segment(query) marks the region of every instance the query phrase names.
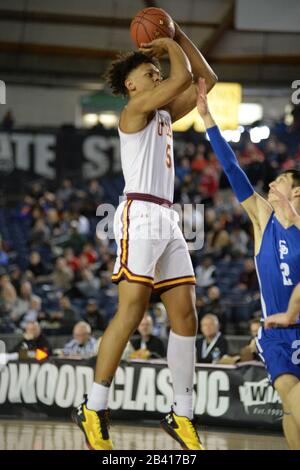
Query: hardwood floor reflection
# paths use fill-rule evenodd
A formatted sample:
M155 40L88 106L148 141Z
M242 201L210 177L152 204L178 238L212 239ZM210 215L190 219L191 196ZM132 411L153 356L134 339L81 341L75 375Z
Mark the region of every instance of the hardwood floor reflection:
M85 450L86 448L81 431L74 424L66 422L0 420L0 449L5 450ZM284 439L281 435L255 434L246 433L241 430L234 432L225 428L214 430L207 427L200 431L201 438L206 449L211 450L283 450L287 449ZM157 426L135 426L123 424L113 424L111 435L116 449L121 450L179 450L179 445L174 441Z

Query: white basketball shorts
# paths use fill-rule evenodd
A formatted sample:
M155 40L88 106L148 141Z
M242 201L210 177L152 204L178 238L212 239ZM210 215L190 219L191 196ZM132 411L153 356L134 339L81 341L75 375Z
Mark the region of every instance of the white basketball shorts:
M117 245L117 257L112 278L113 282L117 283L124 279L130 282L140 283L151 287L157 292L162 292L181 284L195 284L195 276L187 244L178 225L178 214L172 209L152 202L136 200L125 200L119 206L114 217L114 233Z

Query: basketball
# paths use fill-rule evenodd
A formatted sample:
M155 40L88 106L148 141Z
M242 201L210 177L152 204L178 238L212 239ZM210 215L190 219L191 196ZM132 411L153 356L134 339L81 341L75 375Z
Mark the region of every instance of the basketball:
M155 39L166 37L174 38L175 32L175 28L174 23L172 19L163 9L151 7L152 8L146 8L137 13L137 15L133 19L131 23L130 28L131 37L135 45L139 48L141 43L148 43Z

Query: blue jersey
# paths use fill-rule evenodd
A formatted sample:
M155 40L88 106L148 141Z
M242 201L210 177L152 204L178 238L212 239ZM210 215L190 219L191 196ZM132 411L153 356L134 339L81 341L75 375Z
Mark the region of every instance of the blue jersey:
M293 290L300 281L300 230L294 225L286 229L281 225L273 211L264 232L259 253L256 257L256 268L260 286L263 316L265 317L271 314L285 312L287 311L289 301Z

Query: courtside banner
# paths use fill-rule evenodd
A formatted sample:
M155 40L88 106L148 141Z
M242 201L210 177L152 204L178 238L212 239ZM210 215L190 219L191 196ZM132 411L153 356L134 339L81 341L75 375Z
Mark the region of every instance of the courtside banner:
M282 409L278 395L269 383L264 367L260 363L252 362L237 366L196 365L194 389L194 399L195 413L203 424L242 426L250 428L281 429ZM52 358L43 362L12 362L1 368L0 373L0 416L8 416L50 418L69 418L71 409L82 401L83 395L89 391L93 381L95 359L85 360L71 360ZM139 420L144 419L160 418L169 411L172 400L172 390L170 373L164 361L150 362L135 361L128 363L122 362L117 371L111 390L109 404L113 419Z

